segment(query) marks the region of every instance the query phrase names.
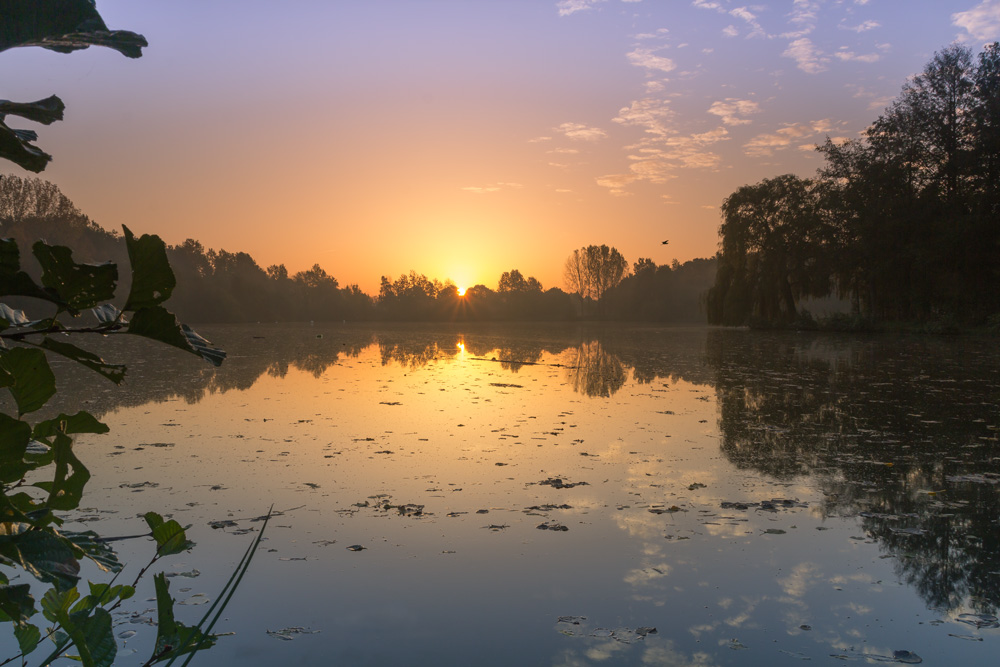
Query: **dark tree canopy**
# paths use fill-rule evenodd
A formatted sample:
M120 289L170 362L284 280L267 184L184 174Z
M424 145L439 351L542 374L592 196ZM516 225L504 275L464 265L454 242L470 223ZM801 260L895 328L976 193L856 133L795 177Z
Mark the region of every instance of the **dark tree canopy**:
M904 85L900 94L874 122L861 139L838 143L829 139L819 149L827 163L811 182L788 175L741 188L724 202L717 281L709 296L709 319L711 323L744 324L752 320L777 323L793 320L802 297L834 295L851 299L855 313L874 320L952 320L979 323L1000 311L1000 102L1000 44L987 45L976 58L966 46L952 45L936 53L920 74Z

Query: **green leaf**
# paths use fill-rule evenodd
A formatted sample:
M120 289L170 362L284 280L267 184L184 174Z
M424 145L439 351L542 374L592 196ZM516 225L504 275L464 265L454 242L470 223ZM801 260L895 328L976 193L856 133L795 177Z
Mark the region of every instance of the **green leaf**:
M144 517L152 532L153 537L157 544L157 556L178 554L193 547L194 543L187 539L184 528L175 520L164 521L161 516L153 512L147 512Z
M165 573L160 573L154 574L154 585L156 593L157 607L157 623L158 627L157 652L159 652L160 636L172 636L176 634L176 624L173 612L174 599L169 594L169 584L166 579Z
M62 531L61 535L80 550L80 555L89 559L104 571L119 572L123 567L116 553L107 542L99 540L100 536L94 531L77 532L69 531ZM95 594L92 589L91 595Z
M0 349L0 375L7 375L12 382L0 380L0 386L8 386L18 406L19 416L34 411L43 406L56 391L55 378L42 351L38 349L14 348L12 349Z
M60 510L71 510L78 507L83 493L83 489L90 477L89 471L75 455L72 450L72 439L64 434L60 433L55 436L52 448L54 453L55 470L52 482L37 482L33 486L50 492L45 502L49 508Z
M14 630L14 634L22 654L27 655L34 651L41 639L41 634L37 626L26 622L17 625Z
M74 602L80 598L80 594L76 588L70 588L66 590L59 590L55 588L50 588L43 596L41 602L43 616L52 623L60 624L69 619L69 610L73 606Z
M127 226L123 226L125 239L132 272L132 281L130 293L123 310L130 311L157 306L169 298L176 284L176 279L167 259L165 243L156 235L143 235L137 239Z
M113 602L118 599L125 600L129 598L134 594L134 590L131 586L123 585L115 585L100 583L96 584L88 581L90 592L89 596L97 606L104 606Z
M96 419L93 415L85 411L81 411L73 415L60 414L58 417L37 423L32 432L32 437L38 440L52 437L60 433L68 435L84 433L91 434L101 434L109 432L109 427Z
M31 429L29 424L12 418L6 414L0 413L0 483L12 483L21 479L31 466L25 462L25 453L31 438Z
M111 613L102 608L96 608L91 613L83 612L70 614L71 626L65 626L79 651L81 660L85 667L109 667L113 664L117 650L117 643L113 634Z
M19 625L32 617L37 611L34 605L34 600L30 593L30 584L20 584L16 585L0 585L0 621L13 622Z
M156 641L153 653L155 657L154 663L173 659L180 655L191 653L213 646L215 642L215 637L204 633L197 627L189 627L175 621L173 610L174 601L169 594L169 585L163 572L154 575L157 603L157 621L158 629Z
M210 343L187 327L179 324L174 315L161 306L143 308L135 312L127 329L127 333L150 338L198 355L216 366L221 364L226 355L222 350L210 346Z
M38 240L33 246L33 252L42 268L42 285L55 291L65 303L70 313L77 314L79 310L94 307L113 298L118 277L117 265L110 262L99 264L79 264L73 261L71 248L50 245Z
M79 579L80 566L71 549L52 533L40 530L30 530L16 536L3 546L3 553L17 562L27 571L41 581L54 584L58 590L72 589Z
M107 378L116 384L120 384L124 380L126 369L125 365L107 363L100 357L93 353L82 349L70 343L59 341L46 336L40 343L41 347L73 360L93 370Z

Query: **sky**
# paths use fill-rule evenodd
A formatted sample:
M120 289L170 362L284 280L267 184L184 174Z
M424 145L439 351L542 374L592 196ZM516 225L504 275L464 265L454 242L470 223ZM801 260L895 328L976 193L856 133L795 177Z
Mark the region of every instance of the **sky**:
M517 269L548 287L562 287L563 262L574 249L595 243L615 246L631 264L643 256L661 265L716 254L721 201L741 186L786 173L812 177L823 161L813 148L827 138L857 138L936 52L956 41L977 51L1000 38L1000 0L777 0L752 4L722 0L385 0L347 1L99 0L97 6L109 27L143 33L150 45L137 61L98 47L67 55L34 48L13 49L0 55L3 98L26 102L57 93L67 105L65 121L41 128L16 118L13 126L39 130L39 146L55 157L41 177L56 183L84 212L104 227L158 234L171 245L194 237L210 248L249 252L262 267L284 263L291 273L319 264L341 282L377 294L380 276L396 277L411 270L463 287L481 283L495 289L501 272ZM11 163L0 172L29 175Z

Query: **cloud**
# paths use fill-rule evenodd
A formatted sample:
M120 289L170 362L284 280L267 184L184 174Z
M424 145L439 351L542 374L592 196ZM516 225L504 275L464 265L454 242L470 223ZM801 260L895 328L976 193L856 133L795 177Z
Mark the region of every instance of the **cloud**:
M598 128L592 127L587 127L586 125L578 123L566 122L554 129L568 138L575 140L594 141L607 137L606 132Z
M613 121L622 125L642 129L644 135L636 144L626 147L630 152L628 173L606 175L597 179L598 185L608 188L612 195L626 195L628 186L640 182L647 182L660 184L676 177L676 172L685 169L716 169L721 161L721 156L709 149L712 144L729 139L728 132L723 126L702 133L680 134L670 126L675 116L667 101L651 98L633 101L628 107L623 107Z
M731 98L727 98L726 100L713 102L707 113L719 116L724 124L729 125L742 125L751 123L750 119L740 118L739 116L753 113L757 113L761 110L756 102Z
M568 16L580 11L588 10L593 6L605 0L560 0L556 5L559 16Z
M705 9L714 10L721 13L725 13L725 9L720 5L720 3L708 0L693 0L692 5L697 8Z
M615 174L598 177L595 182L600 186L608 188L610 193L617 196L628 196L632 193L627 192L625 189L639 178L637 176L624 174Z
M579 154L580 151L578 149L566 148L556 148L547 152L553 154Z
M519 189L523 187L523 184L510 182L500 182L485 186L469 186L461 188L462 190L476 194L483 194L497 192L503 189L508 188Z
M773 155L775 151L785 149L794 145L802 146L801 139L812 137L819 139L819 135L826 135L833 127L831 121L825 119L818 121L814 121L810 123L798 123L786 126L773 133L765 133L755 136L743 146L746 155L753 157L761 157Z
M867 20L856 26L847 26L842 24L838 26L840 29L852 31L860 34L860 33L880 27L881 27L881 24L873 20Z
M647 98L633 101L630 106L621 108L618 114L612 121L627 126L638 126L643 127L646 133L663 136L669 133L666 123L674 117L674 113L669 106L669 102L653 98Z
M766 36L766 33L757 20L757 16L750 11L747 7L739 7L728 11L729 15L743 20L752 28L747 37Z
M654 49L644 48L638 48L627 54L629 61L634 65L648 69L666 72L670 72L676 68L676 64L672 60L653 54Z
M807 38L800 38L790 43L788 47L782 54L783 57L787 57L795 60L799 69L807 73L814 74L824 71L826 68L825 63L828 62L828 58L823 57L821 52L816 49L811 41Z
M855 61L858 62L873 63L880 60L880 54L855 54L854 52L845 50L839 50L832 55L838 59L845 62Z
M951 14L952 24L966 31L968 35L963 35L959 38L966 40L970 38L983 41L993 40L1000 36L1000 0L983 0L980 4L967 11Z
M730 25L722 30L723 35L730 37L735 37L739 35L739 31L734 25Z
M529 143L539 143L553 140L552 137L546 136L542 136L527 140Z

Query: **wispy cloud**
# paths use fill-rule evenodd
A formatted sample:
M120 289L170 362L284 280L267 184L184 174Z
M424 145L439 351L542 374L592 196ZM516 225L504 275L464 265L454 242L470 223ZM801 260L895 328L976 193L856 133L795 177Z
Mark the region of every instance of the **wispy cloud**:
M855 26L839 25L838 28L845 30L852 31L860 34L861 33L881 27L881 24L873 20L867 20Z
M669 72L675 69L676 65L671 59L656 55L655 56L654 49L646 48L638 48L627 54L628 60L634 65L648 69L664 72Z
M749 10L746 6L733 9L728 12L732 17L741 19L749 25L750 29L748 37L765 37L768 35L757 20L758 16Z
M469 186L461 188L462 190L476 194L484 194L497 192L503 189L519 189L524 187L523 184L510 182L499 182L494 184L483 186Z
M697 8L712 10L722 13L726 12L720 3L709 0L693 0L692 5Z
M967 11L951 14L952 24L964 30L968 33L959 37L964 40L973 39L985 41L995 39L1000 35L1000 0L983 0L980 4Z
M595 127L587 127L586 125L578 123L566 122L554 129L568 138L575 140L594 141L607 137L607 135L605 131Z
M817 142L833 129L833 125L829 118L809 123L797 123L786 126L772 133L765 133L755 136L743 146L745 154L752 157L761 157L772 156L775 151L783 150L794 146L800 148L809 144L804 144L803 139L813 139Z
M605 0L560 0L556 5L559 16L568 16L580 11L588 10L593 6Z
M813 44L810 39L803 37L790 43L788 47L782 54L782 56L795 60L798 68L803 71L811 74L815 74L826 70L825 63L829 61Z
M728 98L723 101L715 101L708 110L708 113L719 116L724 124L729 125L743 125L751 123L753 121L739 116L761 112L759 106L755 101Z
M667 101L654 98L647 98L640 100L635 100L628 106L620 109L618 114L612 121L625 126L638 126L643 128L645 132L662 137L670 133L666 123L675 115Z
M611 194L621 196L630 194L628 186L641 182L661 184L677 176L677 171L685 169L715 169L720 163L722 158L708 147L728 139L728 132L723 126L703 133L681 134L670 126L674 115L667 101L651 98L633 101L628 107L623 107L613 121L627 127L635 127L641 129L645 135L635 144L625 148L630 151L628 158L630 162L627 173L609 174L596 179L598 185L607 188Z
M847 62L854 61L858 62L873 63L880 60L880 54L856 54L851 51L845 50L846 47L833 53L834 57L842 61Z

